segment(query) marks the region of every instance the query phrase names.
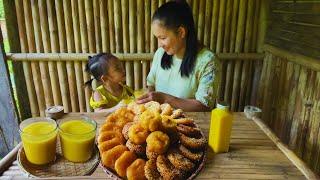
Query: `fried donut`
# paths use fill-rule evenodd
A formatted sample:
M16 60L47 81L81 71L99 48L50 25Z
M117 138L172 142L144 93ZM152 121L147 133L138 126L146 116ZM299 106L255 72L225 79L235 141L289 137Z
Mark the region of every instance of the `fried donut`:
M122 177L126 177L126 172L127 168L137 159L136 154L130 151L125 151L115 162L115 169L119 176L120 175Z
M146 150L146 155L149 160L156 160L159 155L158 153L151 151L150 150L147 145Z
M127 169L126 173L128 180L142 180L146 179L144 171L144 167L146 163L145 160L141 159L136 159Z
M203 151L194 152L188 149L184 146L181 143L179 146L179 150L182 155L189 159L193 161L200 161L203 155Z
M157 131L153 132L148 136L146 140L148 149L153 152L155 152L159 154L162 154L166 152L168 148L170 143L170 139L169 139L168 135L160 131Z
M163 130L167 132L175 132L177 129L177 125L175 121L169 116L165 115L161 115L162 123Z
M122 117L128 120L128 121L132 121L135 115L131 110L125 107L122 107L118 109L114 112L117 116Z
M173 113L173 109L170 104L166 103L160 105L161 111L161 115L169 115L169 116Z
M181 109L177 109L175 110L174 110L171 116L174 120L175 119L182 116L183 114L183 110Z
M183 175L182 174L184 173L174 167L167 158L163 155L158 155L156 163L158 172L160 173L164 180L182 179Z
M118 145L109 150L102 153L102 158L101 156L102 164L105 166L114 169L114 166L116 161L122 154L123 153L128 150L126 146L122 145Z
M121 129L123 129L119 126L115 124L109 123L105 123L100 127L99 132L100 133L107 131L116 131L121 132Z
M105 141L110 140L116 137L118 137L121 141L123 144L125 141L121 133L119 132L109 131L105 131L107 132L101 132L103 133L99 134L98 138L98 142L99 144Z
M192 119L188 118L182 118L178 119L174 119L177 124L181 124L191 126L195 126L194 123L194 121Z
M146 138L147 138L149 134L148 130L147 130L144 128L139 124L136 124L132 125L129 129L128 134L129 140L136 144L142 144L146 142Z
M193 163L188 159L179 153L175 150L170 150L167 155L167 157L173 166L174 166L178 169L188 172L194 169L195 165L194 163Z
M199 128L187 126L182 124L179 124L177 127L178 132L180 132L188 136L197 136L201 134L201 130Z
M145 175L148 180L160 180L161 178L161 176L157 169L156 162L156 160L148 160L145 165L144 168Z
M122 130L122 134L125 139L128 140L129 138L128 134L129 130L130 127L134 124L136 123L134 122L130 122L126 124L125 124Z
M192 149L200 149L206 146L207 143L205 137L201 136L199 136L200 138L195 137L193 138L194 137L189 137L181 133L179 133L180 142L185 146Z
M123 141L118 137L116 137L110 140L105 141L101 143L99 143L98 148L101 154L106 151L118 145L124 144L123 143Z
M151 111L160 113L161 112L160 103L159 103L155 101L150 101L144 104L144 105L146 109Z
M134 143L129 140L126 143L126 145L130 151L135 152L138 156L143 157L145 157L146 149L145 144L141 145L134 144Z
M127 109L131 110L133 112L137 115L138 115L145 111L146 109L144 105L145 104L137 104L136 102L132 102L128 104Z
M152 132L155 131L160 130L162 126L161 120L161 116L160 116L159 112L149 111L151 110L146 110L139 116L140 122L142 127Z
M109 124L113 124L122 128L126 123L131 121L131 120L124 117L118 116L117 114L113 113L109 115L106 119L106 123Z

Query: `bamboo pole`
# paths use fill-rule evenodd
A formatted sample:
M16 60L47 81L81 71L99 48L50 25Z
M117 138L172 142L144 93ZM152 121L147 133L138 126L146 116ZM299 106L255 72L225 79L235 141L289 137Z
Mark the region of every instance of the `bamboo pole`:
M157 48L157 41L155 36L151 33L150 40L150 50L151 52L155 52ZM152 0L151 3L151 19L158 6L158 1Z
M78 93L79 111L81 112L85 112L85 99L83 89L83 83L84 85L83 78L83 74L81 62L74 62L75 74L76 79L77 95ZM77 53L81 53L81 36L79 36L80 34L80 24L79 20L78 1L76 0L72 0L71 3L72 10L73 24L73 28L75 44L75 52Z
M246 100L247 95L247 91L251 92L250 91L251 86L250 77L251 75L250 62L246 61L243 61L243 65L242 72L240 87L239 106L239 111L243 110ZM246 29L245 35L244 46L244 51L245 53L250 52L252 37L252 33L253 15L254 1L252 0L248 0L247 15L246 21L246 25L245 29Z
M145 20L144 24L145 34L145 39L144 43L145 47L144 48L146 53L150 52L150 39L151 21L150 10L151 12L151 3L150 1L152 0L145 0L144 3L145 15L144 13Z
M218 24L217 26L218 21L219 9L219 0L215 0L213 3L212 17L211 30L210 45L210 49L215 52L216 50L216 41L217 30Z
M93 10L94 22L95 38L96 52L98 53L102 52L102 44L101 31L100 31L101 29L100 24L101 26L100 21L100 8L99 1L101 0L94 0L93 3Z
M194 0L192 5L192 9L194 20L195 25L198 25L198 21L199 15L198 17L199 9L199 0Z
M137 36L137 49L138 53L143 53L144 51L144 4L143 0L137 0ZM135 89L139 89L141 88L141 84L143 84L144 87L146 87L146 79L144 79L140 78L142 77L142 74L141 73L146 70L147 66L147 64L144 60L142 63L143 66L141 71L141 61L139 62L134 62L134 71L135 85ZM143 83L141 83L141 79L144 81L142 81Z
M89 51L90 53L94 53L96 51L95 40L94 20L93 17L93 8L92 1L90 0L85 0L85 14L87 26L88 39L89 47Z
M114 20L115 35L116 47L116 52L118 53L123 52L122 36L123 34L122 29L122 25L121 6L121 1L119 0L114 0L113 5L114 3L114 15L115 13Z
M223 48L223 40L225 28L225 24L226 6L226 0L222 0L220 3L219 12L218 26L217 43L215 52L218 53L222 52Z
M69 92L67 75L66 69L65 62L58 62L57 65L61 93L63 106L64 106L64 110L65 112L69 112L71 111L70 106ZM63 5L61 0L55 0L55 4L56 12L59 37L59 42L60 52L67 52L66 45L65 30L63 9Z
M226 6L225 25L225 29L223 41L223 45L222 52L226 53L229 52L230 42L230 30L231 22L232 22L231 20L232 16L231 18L233 7L233 0L228 0Z
M109 32L110 46L110 50L112 53L116 52L116 46L115 48L116 44L115 39L114 20L114 14L113 1L112 0L108 0L108 17L109 23L108 21Z
M210 45L210 38L211 28L210 30L211 25L211 21L212 15L211 17L212 9L212 0L206 0L205 11L205 19L204 36L204 41L203 41L205 46L209 47Z
M135 53L137 48L136 45L136 40L137 42L136 36L137 32L136 31L136 6L135 1L129 1L129 25L130 41L130 53Z
M22 0L15 0L15 4L17 16L17 20L19 29L19 35L21 47L21 52L25 53L28 52L29 48L28 46L29 38L27 35L30 27L25 27L25 19L23 19L28 17L24 14L26 14L24 11L24 6ZM31 70L30 63L28 62L23 62L23 69L26 83L29 101L32 116L34 117L39 115L39 112L38 105L36 102L36 94L34 89L34 85L31 76ZM26 29L28 28L28 32Z
M102 46L102 51L105 52L110 52L109 40L109 36L108 19L108 15L107 2L104 0L100 0L100 18L101 28ZM128 0L123 0L126 1Z
M266 32L267 26L269 6L269 1L267 0L261 0L260 6L259 23L258 31L257 48L257 52L262 52L263 50L264 41Z
M247 0L240 0L240 4L239 9L240 9L238 22L237 29L235 52L241 52L243 47L243 41L245 24L246 6ZM232 94L231 109L234 111L238 110L239 96L240 80L240 76L242 63L241 61L237 61L235 65L234 80Z
M48 0L46 4L47 4L48 17L49 29L50 33L51 51L52 53L56 53L59 52L59 45L58 36L57 31L58 33L57 27L56 16L54 8L54 1L52 0ZM55 105L61 105L62 103L60 88L59 80L58 75L57 69L58 63L49 61L49 69L50 79L55 82L50 82L52 83L53 95ZM54 65L50 66L51 62Z
M78 5L79 13L80 26L81 36L82 53L87 53L89 52L88 39L87 26L86 21L85 8L85 4L84 0L80 0ZM85 88L85 95L86 111L89 112L91 111L90 105L89 101L91 96L91 92L90 88ZM88 81L90 78L87 72L85 72L86 64L87 64L88 56L87 56L85 57L84 58L84 62L82 62L83 81L84 82ZM109 44L109 42L106 43Z
M198 26L197 36L199 41L202 42L204 41L204 32L205 26L204 22L205 22L204 18L206 11L206 0L200 0L199 5L199 12L198 17L199 15L198 21L197 28Z

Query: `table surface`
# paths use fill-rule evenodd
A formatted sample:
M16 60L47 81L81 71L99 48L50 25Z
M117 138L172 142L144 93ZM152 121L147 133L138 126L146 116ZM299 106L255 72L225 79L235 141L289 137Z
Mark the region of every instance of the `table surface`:
M214 154L212 150L208 148L207 160L203 169L199 174L196 179L306 179L303 173L287 157L278 147L266 134L258 125L255 121L246 118L244 114L240 112L235 112L230 145L230 150L228 153ZM210 112L188 112L186 116L193 118L198 125L199 125L208 139L208 135L210 123ZM23 173L19 168L15 160L10 167L0 176L0 179L13 179L25 177ZM99 113L70 113L65 115L67 117L84 115L88 116L97 121L99 125L103 124L107 114ZM67 177L72 179L106 179L106 174L99 165L91 176L73 177ZM53 177L52 179L63 179L61 178Z

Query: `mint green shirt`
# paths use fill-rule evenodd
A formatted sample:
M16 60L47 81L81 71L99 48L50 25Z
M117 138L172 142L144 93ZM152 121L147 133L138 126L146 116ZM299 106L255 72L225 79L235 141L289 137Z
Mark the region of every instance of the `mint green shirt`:
M161 64L161 59L164 53L164 48L159 48L155 53L152 64L152 66L147 78L147 86L154 86L156 91L163 92L179 98L190 99L195 99L199 101L205 105L209 107L214 107L215 102L216 89L214 89L215 69L215 65L214 54L210 51L208 49L204 48L198 53L196 58L195 67L189 77L182 77L180 73L180 67L183 59L179 59L173 55L173 62L170 69L162 69Z

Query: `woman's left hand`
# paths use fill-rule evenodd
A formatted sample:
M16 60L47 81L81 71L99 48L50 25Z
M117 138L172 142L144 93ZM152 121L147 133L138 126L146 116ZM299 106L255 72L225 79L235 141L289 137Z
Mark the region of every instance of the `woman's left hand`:
M151 101L156 101L160 103L161 104L165 102L165 101L168 96L167 94L160 92L150 91L152 92L149 92L139 97L136 102L139 104L145 103Z

